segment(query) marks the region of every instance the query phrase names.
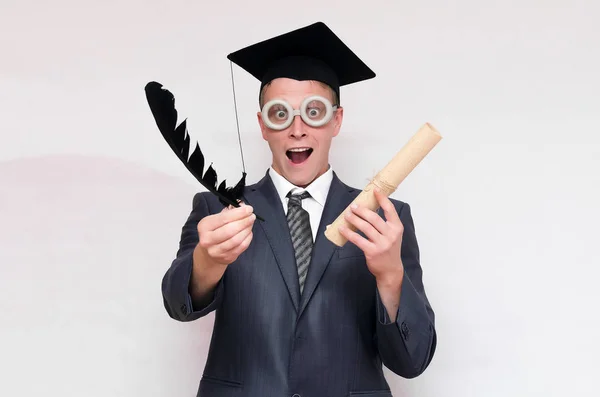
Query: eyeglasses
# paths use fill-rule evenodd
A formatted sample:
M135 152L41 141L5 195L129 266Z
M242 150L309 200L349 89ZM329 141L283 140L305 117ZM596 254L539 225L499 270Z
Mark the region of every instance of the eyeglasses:
M268 128L275 130L283 130L289 127L293 121L294 117L299 115L306 124L312 127L319 127L328 123L333 116L333 113L338 109L338 105L332 105L329 100L321 96L310 96L303 101L299 109L293 109L289 103L281 99L275 99L268 102L264 105L261 112L263 121Z

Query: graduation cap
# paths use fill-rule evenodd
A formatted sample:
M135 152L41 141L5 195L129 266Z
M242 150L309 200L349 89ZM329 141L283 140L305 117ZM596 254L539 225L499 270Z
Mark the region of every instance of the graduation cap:
M321 21L310 25L246 47L228 55L227 58L245 70L261 82L261 90L268 83L274 79L282 77L298 80L315 80L326 84L334 90L339 98L339 87L376 77L375 73L360 59Z

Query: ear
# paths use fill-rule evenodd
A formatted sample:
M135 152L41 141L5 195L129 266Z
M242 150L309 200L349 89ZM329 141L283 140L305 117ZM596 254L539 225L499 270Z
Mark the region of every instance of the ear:
M334 122L334 126L333 137L337 136L339 133L342 125L343 117L343 111L344 109L340 106L335 113L332 121Z
M261 130L262 136L265 141L267 141L267 136L266 127L262 119L262 114L261 112L257 112L257 115L259 126Z

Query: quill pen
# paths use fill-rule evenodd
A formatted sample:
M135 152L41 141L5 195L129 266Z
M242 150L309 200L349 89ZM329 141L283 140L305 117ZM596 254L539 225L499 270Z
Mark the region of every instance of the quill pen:
M189 171L207 190L216 195L224 206L230 206L239 207L245 185L246 172L242 172L242 177L234 187L227 187L224 179L217 188L217 175L211 163L204 173L205 158L197 142L190 157L190 137L187 130L186 118L177 127L177 118L178 114L175 105L174 95L159 83L154 81L148 83L145 87L146 98L159 130L166 141L177 156ZM256 214L257 220L265 220Z

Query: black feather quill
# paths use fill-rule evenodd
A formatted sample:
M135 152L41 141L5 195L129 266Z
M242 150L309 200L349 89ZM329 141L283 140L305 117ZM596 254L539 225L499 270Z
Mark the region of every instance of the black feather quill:
M191 173L206 189L216 195L224 206L231 205L235 207L240 207L238 200L242 199L245 184L246 172L242 173L242 177L234 187L227 187L225 179L217 187L217 174L211 164L204 173L205 158L197 142L190 157L190 139L185 118L177 127L177 119L178 115L173 94L157 82L150 82L145 86L146 97L159 130L173 151ZM257 214L257 219L262 219Z

